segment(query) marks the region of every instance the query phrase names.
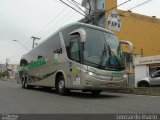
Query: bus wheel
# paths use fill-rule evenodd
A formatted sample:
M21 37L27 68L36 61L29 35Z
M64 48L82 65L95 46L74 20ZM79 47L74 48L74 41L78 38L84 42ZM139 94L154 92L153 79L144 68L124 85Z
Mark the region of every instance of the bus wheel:
M99 95L102 91L103 90L93 90L92 89L91 94L95 96Z
M62 75L58 78L57 89L58 93L61 95L67 95L69 92L69 90L65 88L65 84L64 77Z
M30 89L34 87L35 86L29 85L28 86L27 79L25 79L24 81L23 79L22 87L25 89Z
M27 81L24 79L22 82L22 88L27 89L28 87Z
M25 82L24 77L20 78L22 79L22 88L25 88Z

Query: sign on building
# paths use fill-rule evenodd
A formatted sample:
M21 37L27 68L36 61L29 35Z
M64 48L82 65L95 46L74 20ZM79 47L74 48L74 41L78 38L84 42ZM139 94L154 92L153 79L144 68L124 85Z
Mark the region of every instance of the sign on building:
M135 63L133 64L138 65L152 64L159 64L160 62L160 55L156 55L158 56L153 56L145 57L137 58L135 59Z
M116 10L113 10L109 15L107 19L108 30L109 29L110 30L120 31L122 26L122 22L121 22L119 14L117 14Z

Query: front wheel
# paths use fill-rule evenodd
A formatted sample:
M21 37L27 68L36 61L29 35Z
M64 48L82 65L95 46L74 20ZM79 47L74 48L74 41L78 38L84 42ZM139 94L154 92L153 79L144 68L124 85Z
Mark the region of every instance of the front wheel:
M24 81L22 77L22 88L25 88L25 79Z
M93 90L92 89L91 94L95 96L99 95L102 91L103 90Z
M28 87L28 85L27 80L23 80L22 83L22 88L27 89Z
M57 89L58 93L61 95L67 95L69 92L69 90L65 88L65 84L64 77L62 75L58 78Z

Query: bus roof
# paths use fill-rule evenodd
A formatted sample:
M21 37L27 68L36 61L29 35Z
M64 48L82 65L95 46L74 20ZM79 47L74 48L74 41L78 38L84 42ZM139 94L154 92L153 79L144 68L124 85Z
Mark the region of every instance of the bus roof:
M75 25L83 26L91 28L100 30L106 32L113 34L115 34L113 32L108 30L101 27L96 26L89 24L78 22L76 22L69 24L59 29L62 30L68 27Z
M22 56L22 59L28 54L32 52L33 51L35 51L33 50L40 46L44 43L51 37L55 34L61 31L62 30L75 25L80 26L88 27L89 28L96 29L106 32L113 34L115 34L113 32L103 28L89 24L78 22L74 22L76 23L72 23L67 25L63 27L62 27L55 32L50 35L41 43L36 47L31 50L27 53Z

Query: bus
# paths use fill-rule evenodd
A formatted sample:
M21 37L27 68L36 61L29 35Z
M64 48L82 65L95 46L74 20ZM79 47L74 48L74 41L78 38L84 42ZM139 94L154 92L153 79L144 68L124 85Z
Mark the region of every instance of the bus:
M61 28L57 31L51 35L43 42L39 45L26 54L21 57L20 64L21 69L20 72L20 76L22 84L22 88L30 88L35 86L48 87L55 88L60 95L66 95L72 90L79 90L91 92L91 94L96 95L100 94L104 90L109 88L113 88L126 87L127 82L127 78L125 64L125 57L122 51L120 42L119 41L113 32L99 27L83 23L76 22Z

